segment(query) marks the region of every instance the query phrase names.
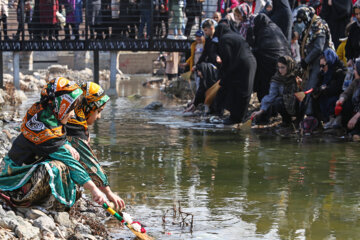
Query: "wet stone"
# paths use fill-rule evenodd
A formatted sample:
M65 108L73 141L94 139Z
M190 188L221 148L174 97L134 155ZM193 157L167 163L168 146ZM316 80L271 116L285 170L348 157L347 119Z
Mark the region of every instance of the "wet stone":
M151 103L144 108L147 110L157 110L163 107L163 104L160 102L156 101Z

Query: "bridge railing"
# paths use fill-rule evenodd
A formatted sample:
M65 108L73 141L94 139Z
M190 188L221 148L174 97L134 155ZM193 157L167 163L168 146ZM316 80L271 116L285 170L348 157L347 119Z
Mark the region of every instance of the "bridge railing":
M186 7L181 0L170 6L167 0L142 1L130 0L1 0L0 5L0 50L7 51L76 50L150 50L160 49L165 50L174 49L182 50L189 47L188 40L192 38L204 17L211 17L216 8L215 0L187 0ZM1 15L3 7L9 9Z

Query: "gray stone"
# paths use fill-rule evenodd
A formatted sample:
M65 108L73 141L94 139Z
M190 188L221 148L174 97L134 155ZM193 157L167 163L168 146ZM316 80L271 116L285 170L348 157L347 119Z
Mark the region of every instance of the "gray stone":
M54 218L55 222L62 226L69 227L70 229L73 225L71 221L70 220L69 214L66 212L57 212L56 214L55 212Z
M64 65L52 65L48 67L48 71L50 74L59 73L66 73L68 69L67 65L63 66Z
M37 209L29 209L25 214L26 218L32 219L36 219L42 216L46 216L48 215L43 212Z
M4 217L0 218L0 226L4 228L14 230L19 224L17 220L13 217Z
M75 233L86 234L91 234L91 230L89 226L81 224L82 223L80 223L76 225L75 229Z
M40 229L36 227L33 227L30 223L26 222L23 223L25 224L18 225L15 229L15 233L18 238L25 240L29 239L33 240L37 240L41 238L40 235Z
M15 101L15 104L20 104L25 101L27 100L27 98L25 94L22 90L15 90L13 97Z
M147 110L157 110L163 107L163 104L160 102L156 101L151 103L144 108Z
M5 216L6 214L6 212L0 204L0 216ZM1 162L1 161L0 160L0 162Z
M12 82L13 80L13 76L10 74L4 74L3 77L4 82Z
M54 221L51 217L47 216L41 216L34 221L33 225L36 227L40 228L42 230L49 230L54 231L56 229L56 225Z
M7 213L7 217L15 217L16 215L14 211L8 211Z
M33 75L33 77L39 80L41 79L41 77L40 73L36 72L34 72Z

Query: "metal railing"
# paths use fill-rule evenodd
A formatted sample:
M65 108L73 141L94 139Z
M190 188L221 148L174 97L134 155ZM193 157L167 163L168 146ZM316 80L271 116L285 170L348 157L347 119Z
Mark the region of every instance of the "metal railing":
M171 7L166 0L143 1L129 0L13 0L8 0L1 0L0 5L0 44L0 51L32 51L53 50L57 51L66 50L147 50L184 51L190 48L190 40L205 16L211 16L215 8L213 0L187 0L186 7L183 1L172 1ZM9 8L5 13L3 8Z

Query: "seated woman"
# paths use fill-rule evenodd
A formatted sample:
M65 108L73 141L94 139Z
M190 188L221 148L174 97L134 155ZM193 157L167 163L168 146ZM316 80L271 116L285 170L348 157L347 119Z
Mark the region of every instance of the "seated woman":
M270 117L273 113L280 113L284 125L289 125L292 121L291 116L297 116L298 110L298 102L294 94L294 93L298 91L297 81L297 77L295 74L295 63L293 59L289 56L283 56L278 59L277 65L278 71L272 78L270 83L270 87L269 94L264 97L261 102L261 107L259 111L253 112L251 117L255 122L260 123L260 121L268 121Z
M70 119L66 125L67 139L79 154L79 161L89 174L93 181L100 190L105 193L108 199L115 204L115 208L120 210L125 207L124 201L119 197L113 193L109 186L108 178L99 163L90 146L90 137L88 127L94 123L97 119L101 118L101 113L105 106L109 98L98 84L91 82L87 82L82 85L81 88L83 92L83 101L75 109L75 116Z
M336 115L341 114L342 125L347 128L348 132L352 135L354 141L360 141L360 120L359 122L360 116L360 58L357 58L355 61L354 79L348 88L341 94L339 99L336 103L335 112Z
M342 91L342 87L344 79L346 74L346 70L343 64L339 59L335 51L329 48L324 51L324 52L320 59L320 71L319 78L317 86L314 90L313 97L317 99L317 102L319 106L321 115L321 120L325 123L324 129L332 128L335 119L334 114L335 104L339 97Z
M35 103L27 112L23 120L21 127L21 133L14 141L12 147L7 155L2 161L0 165L0 196L8 202L12 207L28 207L34 205L40 205L46 209L56 210L61 211L68 210L75 202L79 198L77 188L78 184L91 192L94 201L101 205L106 201L106 197L94 183L85 169L76 158L76 151L66 139L66 132L64 126L67 122L74 114L74 109L78 106L81 101L82 91L77 84L61 77L50 81L42 91L40 101Z
M185 111L186 112L190 112L194 111L199 104L203 104L205 102L206 96L206 91L214 85L218 79L218 72L217 68L213 64L209 63L202 62L202 63L196 65L196 72L199 79L199 80L200 81L196 82L197 88L197 90L194 99L190 105ZM215 99L209 107L209 113L221 115L222 111L222 110L217 99L215 97Z

